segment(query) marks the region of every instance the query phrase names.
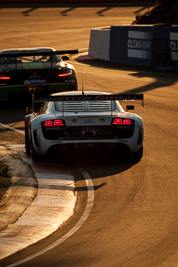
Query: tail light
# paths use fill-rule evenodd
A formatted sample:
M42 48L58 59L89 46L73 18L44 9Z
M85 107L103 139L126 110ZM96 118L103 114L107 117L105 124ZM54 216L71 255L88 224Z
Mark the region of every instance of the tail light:
M11 79L10 76L2 75L4 76L0 76L0 80L10 80Z
M58 77L64 77L69 76L73 74L73 71L71 70L67 70L65 71L64 71L58 74Z
M65 124L64 120L59 120L61 119L57 120L49 120L42 122L42 127L48 127L46 128L51 127L65 126Z
M129 119L125 118L115 118L114 120L113 118L112 125L133 125L133 121Z

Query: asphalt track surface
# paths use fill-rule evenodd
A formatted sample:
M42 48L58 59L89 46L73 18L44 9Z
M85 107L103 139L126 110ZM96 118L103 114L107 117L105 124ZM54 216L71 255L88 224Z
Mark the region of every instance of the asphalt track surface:
M71 5L88 6L92 5L93 6L113 5L115 6L124 3L136 3L140 2L149 3L154 3L157 1L155 0L136 0L138 1L132 0L89 0L15 0L17 1L9 0L0 0L0 5L5 6L13 6L11 7L20 6L35 6L39 5L46 6L61 6Z
M45 249L67 234L75 226L82 216L86 206L88 190L81 168L92 178L94 197L94 202L89 216L81 228L62 243L50 250L21 264L20 266L91 266L152 267L157 266L176 267L178 263L178 205L177 184L178 178L177 174L178 128L177 120L178 102L178 78L177 73L157 73L148 68L132 67L114 64L97 60L90 60L81 55L70 60L75 65L78 75L79 89L81 89L83 80L84 90L91 90L108 91L112 93L139 92L145 92L145 109L136 104L136 113L143 117L145 130L144 149L143 159L139 162L122 162L114 163L109 160L109 155L78 155L70 162L69 167L77 178L76 185L78 200L75 213L58 231L30 247L1 261L0 266L8 266ZM0 9L1 32L0 39L0 49L15 47L42 46L49 46L59 49L66 49L87 48L89 43L90 29L98 27L128 24L134 20L135 12L142 9L142 6L133 7L101 8L69 8L38 8ZM25 112L23 108L0 107L0 122L23 131L24 127L23 119ZM0 127L0 144L24 144L24 137L16 132Z

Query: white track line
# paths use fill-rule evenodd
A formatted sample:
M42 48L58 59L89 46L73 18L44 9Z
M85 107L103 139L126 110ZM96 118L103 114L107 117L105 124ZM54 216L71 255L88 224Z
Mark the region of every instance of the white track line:
M25 132L12 127L2 123L0 123L0 127L1 126L5 128L8 128L9 129L17 132L21 134L25 134Z
M90 176L85 170L81 170L82 173L85 179L87 186L88 193L87 202L85 209L80 219L79 220L71 230L62 237L52 244L44 249L24 259L12 264L11 264L6 267L14 267L24 263L37 257L45 253L54 248L62 243L70 237L77 231L78 231L83 224L84 224L87 219L88 218L93 206L94 200L94 189L92 180Z
M74 214L74 210L76 205L77 198L74 194L75 183L74 180L74 176L62 169L57 165L52 167L53 171L51 173L51 168L49 168L43 164L42 168L45 173L41 172L41 165L36 164L32 163L31 167L36 177L38 185L38 192L36 196L31 204L18 219L14 224L8 227L0 232L0 260L30 246L42 239L48 236L58 229L68 218ZM26 198L30 189L30 187L26 194L23 189L22 194ZM11 205L7 212L8 217L8 211L11 210ZM16 212L18 207L16 206ZM26 160L22 158L24 161Z

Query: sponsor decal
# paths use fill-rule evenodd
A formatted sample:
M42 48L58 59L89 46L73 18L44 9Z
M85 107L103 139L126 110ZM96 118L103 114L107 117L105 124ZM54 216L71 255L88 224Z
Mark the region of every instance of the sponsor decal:
M53 101L81 101L98 100L98 101L105 100L143 100L143 94L141 93L137 94L117 94L101 95L103 94L97 95L85 95L71 96L73 95L67 96L62 96L64 95L58 96L50 96L46 98L40 98L35 101L38 102L43 102L48 101L46 102Z
M174 32L170 32L170 48L172 60L178 60L178 33Z
M24 84L28 85L29 84L37 84L46 83L46 80L42 79L31 79L29 80L24 80Z
M133 31L128 31L128 40L127 44L128 50L127 55L128 57L144 59L151 59L152 54L151 50L152 40L152 34L151 32Z

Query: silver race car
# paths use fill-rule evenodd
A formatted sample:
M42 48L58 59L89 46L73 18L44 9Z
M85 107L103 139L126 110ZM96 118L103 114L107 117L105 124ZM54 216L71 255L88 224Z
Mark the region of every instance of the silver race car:
M115 155L126 156L133 155L137 160L141 159L143 151L143 122L141 117L133 113L128 112L129 109L134 109L134 106L127 106L127 111L124 110L120 103L121 100L143 100L143 94L112 94L94 91L75 91L56 93L46 98L38 99L38 102L43 102L39 113L33 113L25 116L25 143L26 153L31 154L32 160L37 162L41 160L41 158L51 152L56 152L61 156L64 152L79 149L87 151L87 149L103 149L115 151Z

